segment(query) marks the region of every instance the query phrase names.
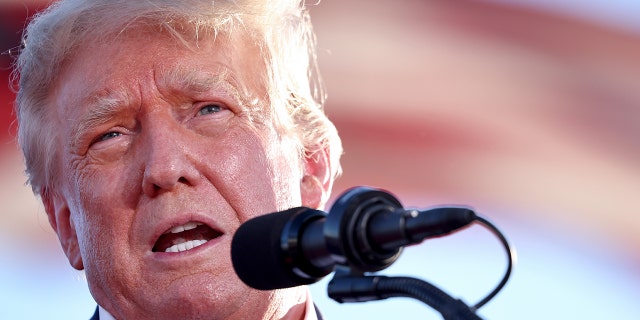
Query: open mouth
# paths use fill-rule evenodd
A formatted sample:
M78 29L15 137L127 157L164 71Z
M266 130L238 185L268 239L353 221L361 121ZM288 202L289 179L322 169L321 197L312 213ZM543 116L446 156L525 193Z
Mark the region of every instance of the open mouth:
M174 253L187 251L202 245L209 241L222 235L222 233L213 229L205 224L198 222L188 222L186 224L172 228L161 235L155 244L152 250L154 252L165 252Z

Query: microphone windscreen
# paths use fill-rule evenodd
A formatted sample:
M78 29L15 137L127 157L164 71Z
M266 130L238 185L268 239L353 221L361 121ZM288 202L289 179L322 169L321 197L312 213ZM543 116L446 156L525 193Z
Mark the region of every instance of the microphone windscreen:
M288 222L294 218L304 208L298 207L279 212L259 216L243 223L234 234L231 247L232 263L236 273L243 282L253 288L261 290L269 290L293 287L313 283L314 279L307 279L296 276L291 267L287 262L287 256L282 247L283 232Z

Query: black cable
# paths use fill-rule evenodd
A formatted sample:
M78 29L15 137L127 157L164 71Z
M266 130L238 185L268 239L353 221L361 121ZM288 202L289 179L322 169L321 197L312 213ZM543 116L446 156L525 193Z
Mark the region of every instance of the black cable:
M479 302L474 305L471 309L475 311L480 308L492 299L504 286L507 282L510 276L512 271L513 265L516 259L516 253L515 248L512 247L504 236L497 227L487 220L479 216L476 216L475 221L482 225L491 231L498 238L505 249L507 254L508 262L507 269L502 279L495 289Z
M475 314L475 310L469 307L460 300L454 298L438 288L426 282L412 278L402 277L384 277L379 280L377 288L382 295L386 293L397 295L399 293L415 298L429 305L439 312L445 320L481 320L481 318Z
M378 300L396 297L408 297L416 299L426 304L442 314L444 320L483 320L476 315L474 310L458 299L453 298L443 291L429 283L418 279L407 277L365 276L337 275L330 282L328 288L328 296L341 303L348 302L360 302Z

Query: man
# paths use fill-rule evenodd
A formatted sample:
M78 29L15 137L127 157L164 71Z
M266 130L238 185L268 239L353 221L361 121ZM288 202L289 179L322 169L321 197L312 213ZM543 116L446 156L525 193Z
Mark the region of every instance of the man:
M20 77L17 104L19 141L25 156L28 180L36 194L40 196L51 224L72 267L85 271L91 293L100 307L94 317L124 319L316 319L316 313L306 287L261 292L245 286L232 271L229 252L232 235L242 222L256 216L302 205L315 208L323 208L339 170L341 147L335 128L322 112L322 93L315 78L314 38L307 13L300 1L184 1L66 0L56 3L35 18L26 29L24 46L16 65Z

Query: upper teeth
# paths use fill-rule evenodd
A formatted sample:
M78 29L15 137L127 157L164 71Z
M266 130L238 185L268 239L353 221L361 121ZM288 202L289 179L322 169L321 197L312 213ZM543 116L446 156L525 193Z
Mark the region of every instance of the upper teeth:
M201 223L194 222L190 222L183 225L175 227L170 230L170 233L179 233L184 231L193 229L203 224Z

